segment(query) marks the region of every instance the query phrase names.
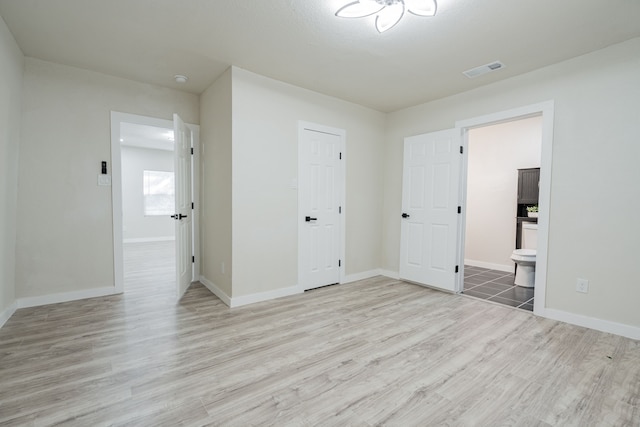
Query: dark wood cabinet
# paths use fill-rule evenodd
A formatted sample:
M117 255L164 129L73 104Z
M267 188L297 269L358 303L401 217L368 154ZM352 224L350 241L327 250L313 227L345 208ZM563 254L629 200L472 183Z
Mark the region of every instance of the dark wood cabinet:
M529 169L518 169L518 204L531 205L538 205L539 188L540 168L531 168Z
M522 222L537 222L537 218L532 218L528 217L527 210L528 206L538 205L539 197L539 188L540 168L530 168L526 169L518 169L518 182L517 205L516 232L516 249L520 249L522 240Z

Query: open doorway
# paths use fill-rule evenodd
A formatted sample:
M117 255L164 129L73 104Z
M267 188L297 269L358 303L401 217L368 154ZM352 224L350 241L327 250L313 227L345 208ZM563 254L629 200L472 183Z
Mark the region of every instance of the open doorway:
M149 289L143 282L153 282L155 287L163 283L168 296L174 299L182 296L191 282L199 276L199 167L199 126L186 124L174 113L174 121L116 112L111 112L111 139L114 277L116 292L125 292L125 256L128 263L126 272L129 280L136 280L141 292L152 292L158 294L158 289ZM134 177L129 181L128 173ZM134 289L129 285L127 291Z
M542 133L542 115L470 129L468 133L466 212L464 258L465 272L463 286L464 294L533 312L534 282L515 284L515 267L512 255L516 249L536 250L537 218L533 212L538 206L538 181L541 163ZM530 184L534 188L531 195L526 194L522 187ZM530 218L527 214L527 208L532 211Z
M173 129L125 122L120 125L122 196L123 242L123 264L124 288L127 293L151 293L157 296L163 295L171 298L175 293L176 270L175 253L175 221L171 217L175 212L174 134Z
M554 105L553 101L530 105L455 122L462 136L463 163L461 175L460 200L463 201L467 199L468 182L467 184L469 142L470 132L474 129L536 117L540 117L540 164L538 186L538 208L536 237L535 274L532 280L534 293L533 301L533 313L538 314L544 313L545 308L549 228L552 151L553 139ZM464 264L465 263L467 208L462 209L461 221L459 223L459 238L457 259L461 266L462 275L457 276L457 289L463 292L464 282L464 276L468 274ZM517 212L516 217L512 217L511 221L517 222ZM525 302L530 305L531 300Z

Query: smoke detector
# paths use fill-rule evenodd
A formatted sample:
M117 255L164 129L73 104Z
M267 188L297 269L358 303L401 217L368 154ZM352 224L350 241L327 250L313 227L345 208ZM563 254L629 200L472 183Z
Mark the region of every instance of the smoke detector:
M469 78L474 78L503 68L506 66L502 62L498 61L494 61L494 62L473 68L463 72L463 74Z
M176 82L176 83L183 84L187 82L188 78L187 76L181 75L175 75L174 78Z

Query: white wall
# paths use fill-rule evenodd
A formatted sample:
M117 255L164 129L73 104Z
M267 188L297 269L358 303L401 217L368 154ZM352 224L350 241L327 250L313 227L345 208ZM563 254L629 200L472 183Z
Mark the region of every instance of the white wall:
M640 327L640 287L637 280L640 275L640 246L637 241L640 231L635 217L640 208L637 185L640 181L640 146L637 142L640 131L640 37L632 40L501 82L390 114L387 133L383 241L383 268L397 271L400 234L399 213L401 204L402 148L403 137L453 127L456 121L550 100L555 100L555 113L551 191L546 306L557 310L633 326ZM590 279L589 294L576 294L575 287L577 277Z
M15 299L15 246L16 240L18 171L21 112L24 57L4 22L0 16L0 170L0 318L0 327L3 322L3 312L12 305Z
M204 279L210 282L228 296L232 296L232 74L230 68L201 95L200 138L202 150L201 161L201 214L200 231L202 236L201 243L201 273Z
M163 216L144 216L143 173L145 170L174 172L174 156L172 151L123 146L121 147L122 171L123 233L124 242L131 241L139 241L170 240L175 238L175 221L167 215Z
M518 174L518 169L540 167L542 131L542 117L539 116L496 125L470 129L468 139L468 162L466 216L465 253L465 263L490 268L513 271L513 264L510 257L515 248Z
M291 181L297 177L298 121L301 120L346 130L346 252L345 263L347 275L375 270L380 266L380 230L382 223L382 159L385 118L383 113L267 78L233 67L233 81L233 297L297 286L297 190L291 188Z
M19 167L19 182L16 257L16 297L30 297L114 286L113 265L111 187L97 187L97 176L100 171L100 161L110 161L110 110L168 119L177 111L186 122L197 123L199 118L198 96L30 58L26 58Z

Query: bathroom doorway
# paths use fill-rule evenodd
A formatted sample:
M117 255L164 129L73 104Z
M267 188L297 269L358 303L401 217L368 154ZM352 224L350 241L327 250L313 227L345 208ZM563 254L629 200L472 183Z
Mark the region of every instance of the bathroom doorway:
M515 264L510 258L516 246L516 240L521 241L522 224L518 225L518 216L522 214L518 208L518 184L519 170L542 167L543 115L539 114L468 128L465 149L466 190L463 200L465 211L462 233L464 237L462 248L464 263L463 294L530 311L534 310L534 287L523 287L514 285Z
M467 180L469 145L470 134L473 130L535 117L540 117L540 125L541 142L540 146L539 193L539 209L537 221L538 228L536 233L537 245L535 260L534 299L525 301L530 306L532 301L534 314L542 315L546 309L545 305L547 272L547 261L549 234L549 216L551 193L551 164L553 156L553 137L554 105L553 100L457 121L456 126L462 136L461 153L463 151L460 188L461 214L458 224L459 234L456 270L460 270L457 276L457 289L465 294L464 278L473 275L473 269L487 268L482 266L466 268L464 260L468 258L465 250L467 235L466 219L468 214L466 205L468 184ZM508 273L495 267L510 265L503 261L499 262L484 261L490 270L497 270L496 274L504 278ZM516 223L515 212L509 222ZM467 294L471 287L467 286ZM480 270L474 272L479 275ZM510 268L515 268L513 263ZM494 300L493 303L501 303Z

